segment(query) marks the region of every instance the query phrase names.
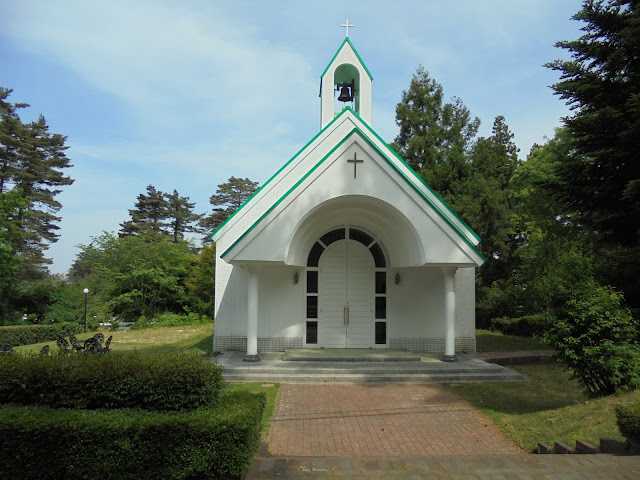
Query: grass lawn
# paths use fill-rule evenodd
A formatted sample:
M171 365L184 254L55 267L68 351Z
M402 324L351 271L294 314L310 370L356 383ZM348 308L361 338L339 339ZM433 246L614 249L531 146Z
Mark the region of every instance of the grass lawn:
M625 393L608 397L592 399L585 397L577 383L556 362L547 362L539 364L518 366L514 368L532 378L530 382L492 382L453 384L444 385L449 389L467 400L483 412L502 430L505 435L526 451L532 451L540 441L551 444L555 441L563 441L574 447L576 439L586 440L597 446L600 438L611 438L623 441L615 422L614 405L640 401L640 391Z
M275 407L279 385L280 384L266 383L245 383L227 382L225 385L225 389L232 391L245 391L253 393L264 393L266 397L266 404L262 420L262 441L267 443L271 420Z
M549 347L537 339L529 337L523 337L507 335L495 331L483 330L478 329L476 332L477 352L502 352L528 350L548 350Z
M113 332L101 331L107 338L113 334L111 346L112 354L138 352L142 354L168 353L194 351L209 355L212 355L212 346L213 324L205 324L203 325L189 325L178 327L168 327L147 329L131 331L117 331ZM52 352L59 350L55 341L14 347L16 351L22 353L38 353L44 345L49 345ZM92 336L97 332L76 335L78 339L83 340Z

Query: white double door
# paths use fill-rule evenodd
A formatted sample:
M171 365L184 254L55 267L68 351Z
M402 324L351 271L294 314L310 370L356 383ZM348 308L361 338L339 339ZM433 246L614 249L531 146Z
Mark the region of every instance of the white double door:
M318 328L319 346L327 348L367 348L373 346L374 334L374 323L373 316L375 280L375 267L373 258L369 250L361 244L353 241L341 241L328 246L320 260L320 316Z

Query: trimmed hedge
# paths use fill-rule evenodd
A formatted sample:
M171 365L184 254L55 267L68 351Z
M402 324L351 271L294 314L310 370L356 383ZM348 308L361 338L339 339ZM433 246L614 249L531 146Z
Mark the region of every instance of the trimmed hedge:
M193 409L209 405L217 399L221 388L221 369L218 365L203 360L201 356L180 354L144 356L134 354L128 355L95 355L79 353L70 355L60 354L49 356L32 355L28 356L12 355L0 357L0 404L12 403L60 408L94 409L109 408L139 408L158 411Z
M215 407L187 412L153 413L140 410L57 410L46 407L28 407L6 406L0 409L0 477L30 479L57 478L144 479L182 479L196 476L217 477L238 477L246 471L259 443L261 418L265 404L265 396L241 392L221 396Z
M510 317L500 317L492 319L490 326L491 330L496 330L506 335L510 335L530 337L541 334L546 330L550 322L548 316L541 314L535 314L514 318Z
M12 346L17 346L52 341L57 339L60 335L67 336L70 334L77 334L82 332L83 327L76 323L67 322L58 324L44 325L28 325L6 326L0 327L0 343L8 344Z
M620 405L615 407L616 419L617 424L622 435L629 440L633 440L640 441L640 403L637 403L629 405Z

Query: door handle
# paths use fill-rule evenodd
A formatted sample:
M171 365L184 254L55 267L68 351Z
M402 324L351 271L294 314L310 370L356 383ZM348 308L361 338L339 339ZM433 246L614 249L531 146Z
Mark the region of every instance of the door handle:
M348 328L350 321L350 308L348 304L347 303L346 310L346 325Z
M349 307L345 306L343 308L343 326L345 326L345 328L348 324L348 308Z

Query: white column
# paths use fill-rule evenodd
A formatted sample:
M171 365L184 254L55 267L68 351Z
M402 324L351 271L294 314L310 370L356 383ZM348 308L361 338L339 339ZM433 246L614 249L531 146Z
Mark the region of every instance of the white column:
M442 360L445 361L456 361L455 346L455 273L458 267L441 267L444 275L444 292L445 322L446 326L445 333L445 351Z
M259 268L254 266L247 267L248 277L248 287L247 330L247 352L242 360L249 362L257 362L261 360L257 350L258 316L258 276Z

